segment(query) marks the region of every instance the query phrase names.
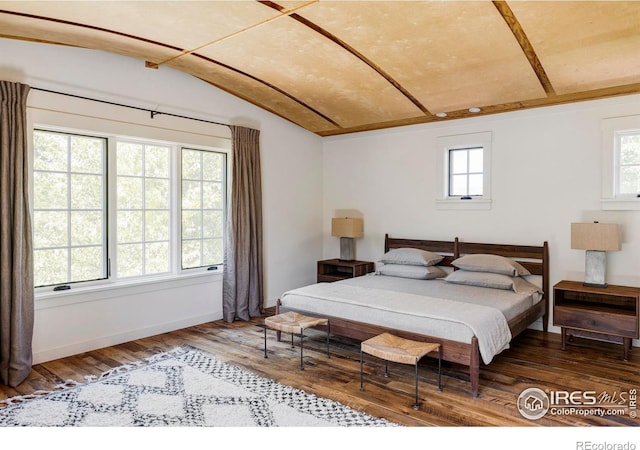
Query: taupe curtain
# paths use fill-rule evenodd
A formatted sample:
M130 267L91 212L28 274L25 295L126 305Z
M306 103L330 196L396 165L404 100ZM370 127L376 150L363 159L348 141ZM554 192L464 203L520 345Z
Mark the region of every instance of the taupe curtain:
M232 135L231 174L231 197L225 236L225 256L223 282L223 317L225 321L231 322L237 319L248 320L252 317L257 317L262 314L263 296L263 269L261 165L260 161L259 130L230 125Z
M26 113L26 102L30 87L23 84L0 81L0 383L15 387L26 379L30 372L32 364L32 347L34 308L32 240L28 192L29 178Z

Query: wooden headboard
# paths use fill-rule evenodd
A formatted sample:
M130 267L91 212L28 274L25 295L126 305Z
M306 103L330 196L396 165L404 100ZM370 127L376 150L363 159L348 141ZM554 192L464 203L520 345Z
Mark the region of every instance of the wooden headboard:
M458 257L468 254L494 254L514 259L525 267L533 274L548 278L548 244L545 240L542 246L515 245L463 242L456 237L453 241L425 240L397 238L392 238L385 234L385 253L394 248L416 248L440 254L446 257L440 265L448 265Z
M549 272L545 272L548 262L548 246L546 241L540 246L507 245L497 244L473 243L463 242L457 241L458 256L462 256L466 254L494 254L510 258L515 260L529 270L532 274L544 276Z
M461 256L468 254L495 254L513 259L522 265L534 275L542 276L542 285L545 307L544 330L547 330L548 311L550 291L549 286L549 259L548 244L545 240L541 246L519 245L511 245L484 243L461 242L457 237L452 241L406 239L392 238L385 234L385 253L394 248L416 248L441 254L446 257L439 265L450 266L452 261Z
M401 248L415 248L440 254L445 257L443 261L438 264L448 266L449 264L458 257L456 252L457 240L453 241L424 240L408 239L390 238L388 234L385 234L385 253L392 249Z

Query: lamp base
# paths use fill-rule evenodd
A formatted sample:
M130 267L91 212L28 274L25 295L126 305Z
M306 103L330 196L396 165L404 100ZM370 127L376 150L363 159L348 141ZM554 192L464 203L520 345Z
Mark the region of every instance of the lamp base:
M586 286L597 287L606 287L607 283L605 282L606 262L606 251L586 250L585 267L585 280L583 284Z
M604 288L608 287L608 285L607 283L601 284L589 283L585 281L585 282L581 283L586 287L595 287Z
M355 239L346 237L340 237L340 260L345 261L351 261L355 260Z

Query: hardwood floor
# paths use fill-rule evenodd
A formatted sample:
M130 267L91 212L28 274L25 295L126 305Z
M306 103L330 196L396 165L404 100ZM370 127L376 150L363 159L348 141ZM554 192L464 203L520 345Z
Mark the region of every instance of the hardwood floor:
M331 343L331 358L326 358L325 333L312 329L305 341L305 371L299 370L299 346L292 350L288 334L281 343L276 341L274 331L268 330L268 359L264 359L262 318L247 322L229 323L218 321L36 365L27 381L14 389L0 385L0 400L41 390L49 390L68 379L83 382L86 375L98 375L114 367L141 360L163 351L187 345L212 353L219 359L280 382L320 396L330 398L356 409L407 426L638 426L640 421L629 416L559 415L548 414L536 421L523 418L515 405L522 390L533 387L548 391L593 391L618 396L640 386L640 349L634 348L629 361L622 361L620 345L578 339L564 351L560 351L560 335L529 330L514 340L511 348L498 355L490 365L481 367L479 398L470 398L468 374L463 366L443 363L443 392L437 392L437 361L427 357L420 369L420 411L412 409L415 388L413 366L389 364L390 378L384 378L384 364L373 357L366 357L364 393L359 390L359 347L356 341L333 337Z

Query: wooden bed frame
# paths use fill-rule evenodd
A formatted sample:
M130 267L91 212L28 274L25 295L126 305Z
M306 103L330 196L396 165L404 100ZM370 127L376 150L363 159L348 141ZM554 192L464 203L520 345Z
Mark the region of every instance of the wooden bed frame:
M394 248L417 248L444 255L445 259L438 265L450 266L452 261L461 256L468 254L494 254L514 259L528 269L532 274L542 276L543 299L533 306L508 322L513 338L519 334L541 317L543 321L543 331L548 332L549 292L549 264L548 245L546 241L540 246L509 245L461 242L456 237L454 241L421 240L392 238L385 234L385 253ZM471 394L474 398L478 396L480 365L481 361L477 337L473 337L471 343L464 343L370 324L329 316L332 334L363 341L384 332L390 332L398 336L419 341L439 343L442 345L442 360L468 366L470 372ZM279 299L276 306L276 314L280 313L281 306ZM303 314L318 315L304 311L298 311Z

